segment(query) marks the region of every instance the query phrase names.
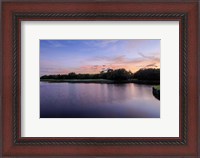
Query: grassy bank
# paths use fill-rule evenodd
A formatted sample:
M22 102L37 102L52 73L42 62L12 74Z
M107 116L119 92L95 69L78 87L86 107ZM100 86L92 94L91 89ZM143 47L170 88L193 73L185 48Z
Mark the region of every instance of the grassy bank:
M160 85L157 85L152 87L152 92L155 98L158 98L156 99L160 100Z
M153 88L160 91L160 85L157 85L152 87L155 87Z
M59 83L61 82L76 83L113 83L115 82L111 80L101 79L40 79L40 81L45 82L55 82Z
M156 85L160 84L160 81L158 80L159 81L155 80L156 81L152 80L142 80L135 79L131 80L132 83L143 84L152 85Z
M129 80L115 80L99 79L40 79L40 81L45 82L55 82L59 83L61 82L76 83L132 83L143 84L147 84L152 85L159 84L159 81L151 81L139 80L135 79Z

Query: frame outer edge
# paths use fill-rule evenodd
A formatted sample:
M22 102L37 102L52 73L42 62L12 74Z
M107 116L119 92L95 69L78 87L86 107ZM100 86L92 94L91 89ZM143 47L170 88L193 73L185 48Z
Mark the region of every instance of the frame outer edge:
M196 13L199 13L198 16L198 42L200 42L200 27L199 29L200 24L200 2L198 2L197 1L199 0L193 0L196 2L197 2L198 7L198 12ZM199 94L195 95L199 97L197 100L198 100L198 111L200 115L200 94L199 95L200 89L200 81L198 81L198 93ZM2 89L2 85L3 81L2 77L3 65L1 64L0 67L0 89ZM1 151L3 150L1 150L2 138L1 128L2 126L1 127L2 123L0 119L0 142L1 140L0 145L0 158L2 153ZM198 133L197 137L198 135L198 144L197 144L199 148L197 149L198 151L197 155L199 155L200 157L200 136ZM198 117L198 126L197 128L200 134L200 116L199 114ZM2 101L2 97L1 95L2 90L0 93L0 110L2 110L2 103L1 105ZM198 46L198 60L200 63L200 46ZM2 45L3 38L1 38L2 36L1 32L0 35L0 45ZM168 156L165 158L171 157L175 158L180 157L185 157L183 156ZM200 77L200 68L198 68L197 71L199 72L197 76L198 76L199 79ZM0 62L0 64L2 60L2 55L0 52ZM2 24L0 27L1 29L1 31L3 34L2 30L3 32L2 28ZM3 23L2 16L0 17L0 18ZM2 3L0 1L0 8ZM0 51L2 50L2 47L0 47ZM21 144L16 144L16 146L20 145ZM136 156L139 157L144 157L142 156ZM151 157L156 157L154 156L148 156ZM0 14L2 15L2 12ZM200 66L200 64L197 65ZM0 111L0 112L4 113L1 111ZM7 155L9 155L8 152ZM0 116L2 119L1 115ZM22 143L21 145L23 145Z

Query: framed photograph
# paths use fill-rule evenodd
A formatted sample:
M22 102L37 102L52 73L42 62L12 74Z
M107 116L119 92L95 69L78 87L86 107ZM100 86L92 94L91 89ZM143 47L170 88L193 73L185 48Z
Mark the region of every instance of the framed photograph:
M40 118L160 118L160 94L159 90L160 78L160 40L136 39L123 39L113 40L109 39L104 40L100 39L67 40L40 40ZM146 52L147 55L138 51Z
M156 157L167 156L181 157L186 156L196 157L200 156L199 151L198 82L198 16L199 2L195 1L177 2L159 2L153 3L132 1L122 2L71 2L2 2L2 9L2 97L2 132L3 156L129 156L133 157L152 156Z

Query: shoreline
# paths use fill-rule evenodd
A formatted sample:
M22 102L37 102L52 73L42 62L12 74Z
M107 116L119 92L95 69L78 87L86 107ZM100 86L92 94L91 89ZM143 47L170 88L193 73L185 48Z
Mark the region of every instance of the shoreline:
M152 88L152 92L155 98L158 98L156 99L160 100L160 86L153 86Z
M41 82L57 83L64 83L62 82L71 83L100 83L115 84L133 83L140 84L155 85L159 85L160 83L160 81L155 81L139 80L134 79L132 80L124 80L118 81L114 80L100 79L40 79Z

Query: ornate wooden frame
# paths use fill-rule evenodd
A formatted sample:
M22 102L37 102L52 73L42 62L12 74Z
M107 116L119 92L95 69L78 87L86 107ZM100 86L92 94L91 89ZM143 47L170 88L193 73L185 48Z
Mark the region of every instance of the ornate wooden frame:
M157 3L113 2L95 2L75 3L71 2L65 3L51 2L34 2L30 3L22 2L5 2L3 5L3 18L2 22L3 38L3 82L2 86L3 100L2 104L3 136L3 155L9 156L30 155L59 155L100 156L165 156L199 156L197 140L199 136L198 131L198 90L196 85L198 84L197 76L198 58L197 35L198 25L197 21L198 7L198 2L180 2L176 5L173 3ZM80 138L22 138L20 135L20 83L20 48L21 44L20 31L21 29L20 22L24 20L178 20L180 23L180 117L180 134L179 138Z

